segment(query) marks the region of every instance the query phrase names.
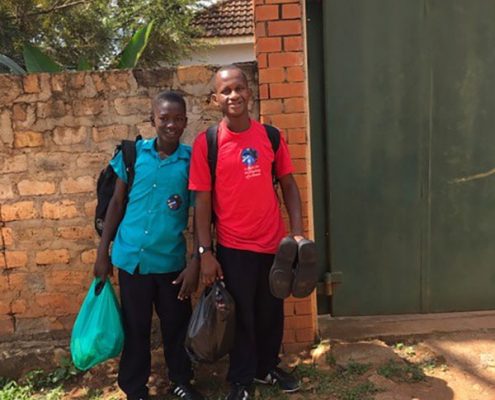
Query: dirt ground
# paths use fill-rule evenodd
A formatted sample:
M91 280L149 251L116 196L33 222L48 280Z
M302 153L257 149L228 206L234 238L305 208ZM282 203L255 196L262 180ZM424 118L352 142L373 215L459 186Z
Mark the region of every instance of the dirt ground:
M495 332L480 332L429 335L420 339L407 338L386 343L379 340L364 340L356 342L334 341L323 341L311 351L283 357L283 364L300 377L303 389L297 394L285 395L271 388L260 386L256 388L255 397L261 399L308 400L320 399L341 400L495 400ZM117 363L113 360L75 378L64 385L64 399L97 400L120 400L125 398L116 385ZM222 399L227 388L224 379L226 364L225 360L213 365L201 365L196 368L196 386L211 399ZM156 349L153 354L153 373L149 383L153 400L168 399L162 352Z

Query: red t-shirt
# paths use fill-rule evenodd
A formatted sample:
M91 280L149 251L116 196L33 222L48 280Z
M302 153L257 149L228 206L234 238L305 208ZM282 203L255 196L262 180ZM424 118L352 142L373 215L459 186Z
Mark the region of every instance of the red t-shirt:
M278 178L293 172L293 168L288 149L282 135L280 141L280 145L275 156L270 141L263 125L252 119L250 128L242 132L233 132L228 129L224 121L220 123L218 131L218 150L215 187L213 194L213 208L217 218L215 222L218 243L226 247L263 253L274 254L281 240L286 235L278 199L272 185L272 163L275 157L275 173ZM189 189L195 191L211 191L211 177L207 159L206 131L197 136L193 146L189 183Z

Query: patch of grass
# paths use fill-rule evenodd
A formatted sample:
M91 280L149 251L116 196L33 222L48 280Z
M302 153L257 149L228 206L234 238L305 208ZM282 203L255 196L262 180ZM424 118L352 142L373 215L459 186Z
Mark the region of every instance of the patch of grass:
M61 384L71 379L80 373L75 367L70 359L63 358L60 363L60 365L54 370L49 372L39 369L33 370L27 373L24 379L24 381L32 386L34 390L39 390L45 388L50 388Z
M359 363L354 361L350 361L347 365L345 369L347 374L354 375L362 375L367 372L370 368L372 364L367 364Z
M372 395L379 391L373 383L369 382L364 382L366 383L359 384L344 391L342 395L342 400L370 400L374 399Z
M62 359L59 367L52 371L48 372L38 369L33 370L29 372L22 378L18 382L4 378L0 378L0 400L29 400L33 398L47 400L58 400L62 398L64 394L62 384L71 379L79 373L73 365L71 361L67 359Z
M88 400L99 400L102 398L103 392L101 389L96 389L92 388L88 390L87 397Z
M326 395L332 395L340 400L371 400L373 394L379 390L370 382L363 382L361 376L370 369L371 365L354 362L350 362L346 367L337 367L332 371L319 370L313 365L304 364L297 366L295 374L303 383L302 392L310 392L317 395L323 399Z
M5 383L0 390L0 400L30 400L32 395L33 391L32 387L25 385L20 385L14 381L10 381Z
M336 360L334 356L331 352L327 352L325 359L326 363L330 366L335 366L336 364Z
M256 388L255 397L256 399L265 400L275 399L278 400L288 400L289 398L288 394L281 392L278 386L266 385L258 385Z
M378 368L377 373L389 379L396 380L402 382L413 383L423 381L425 380L425 375L421 367L415 364L409 363L400 363L391 359L388 362Z

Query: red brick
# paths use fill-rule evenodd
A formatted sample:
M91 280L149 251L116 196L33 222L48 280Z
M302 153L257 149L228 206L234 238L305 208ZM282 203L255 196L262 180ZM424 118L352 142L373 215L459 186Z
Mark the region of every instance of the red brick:
M285 344L291 343L295 343L296 341L295 330L291 329L285 329L283 334L283 338L282 342Z
M312 328L312 317L310 316L293 316L291 317L287 317L285 320L285 328L288 329L295 329Z
M306 132L305 130L297 129L292 129L288 131L288 142L291 143L305 143L307 142L306 137Z
M274 83L270 85L270 98L274 99L279 98L303 97L305 91L305 87L303 83Z
M294 160L293 161L294 171L296 174L299 173L306 173L307 171L307 169L306 160L296 159Z
M38 306L39 306L46 311L45 315L56 316L61 315L76 314L80 306L79 302L75 301L72 293L40 293L35 295L35 300Z
M307 204L309 204L308 201L308 192L307 188L299 188L300 195L301 199L301 201ZM310 210L306 210L306 212L303 211L303 214L308 215L308 211Z
M288 354L295 354L303 352L308 350L312 347L314 343L312 342L303 343L299 343L295 342L297 343L291 343L283 344L282 349L283 353Z
M304 302L295 303L295 311L296 315L311 315L313 310L312 309L311 301L310 301L308 297L308 301Z
M81 261L85 264L94 264L96 260L97 250L95 249L91 249L81 253Z
M59 249L55 250L46 250L36 253L36 264L40 265L59 264L68 264L70 261L70 254L68 249Z
M298 128L306 126L306 115L303 113L299 113L297 114L276 114L271 116L272 124L280 128Z
M303 342L303 343L310 342L314 342L315 338L315 333L312 328L306 328L302 329L297 329L295 332L296 341L300 343Z
M42 214L43 218L48 219L52 219L56 220L63 219L68 219L73 218L79 215L74 201L67 200L63 200L55 203L44 202L42 206Z
M259 98L262 99L268 99L269 97L269 89L268 84L263 84L259 85Z
M18 183L18 188L20 196L40 195L54 194L56 190L54 182L35 181L27 180L23 180Z
M296 36L292 37L284 37L283 39L283 43L284 51L302 51L304 47L303 42L303 40L301 36Z
M258 53L271 52L278 52L282 51L282 42L281 38L277 37L265 37L267 38L262 37L264 38L259 38L256 43L256 50Z
M257 22L255 28L255 37L258 38L264 37L267 36L266 33L266 23L264 22Z
M11 271L9 275L9 285L11 290L15 291L26 290L28 279L32 279L32 274L25 273L19 272L15 272Z
M257 57L258 68L267 68L268 66L268 58L266 53L260 53L262 54L258 54Z
M45 274L46 290L55 290L64 291L65 287L68 286L68 290L73 291L75 286L81 287L81 282L87 281L91 281L90 276L92 272L88 267L86 271L60 270L55 270L48 274Z
M286 4L282 6L282 19L300 19L302 15L302 12L301 5L297 4Z
M303 65L304 58L302 52L282 52L280 53L272 53L268 55L268 67L289 67Z
M2 221L8 221L23 220L32 219L36 217L37 213L34 207L34 203L31 201L24 201L11 204L3 204L1 208L1 217Z
M4 246L11 246L14 244L13 233L11 228L3 227L5 228L1 228L1 238L0 242L2 242Z
M255 4L258 5L262 5L264 4L264 0L255 0Z
M263 115L277 114L282 113L283 109L283 105L282 100L265 100L260 102L260 114Z
M95 213L96 206L97 202L96 200L93 200L84 204L84 208L86 216L90 217L94 217Z
M83 176L83 177L63 179L61 183L61 193L74 193L93 192L95 188L95 184L93 176Z
M64 239L73 240L79 240L83 239L86 240L90 240L94 238L94 233L95 231L92 225L85 226L78 226L64 227L58 228L58 232L60 236Z
M297 82L304 81L305 79L305 75L303 67L296 66L298 67L291 67L287 68L287 80L290 82Z
M262 5L264 6L259 6L255 8L255 20L258 21L275 20L279 19L279 6L277 5Z
M27 252L23 251L6 251L5 253L6 267L9 268L14 268L25 267L27 264L28 259Z
M293 159L302 159L306 158L307 152L307 145L303 144L289 144L288 146L290 154Z
M284 102L284 110L286 113L301 112L305 112L306 108L305 107L305 99L301 97L302 98L293 98L285 99Z
M297 174L299 175L294 175L294 178L297 184L299 189L303 189L307 188L307 179L306 175L301 175Z
M12 308L11 310L13 314L25 314L28 309L28 306L26 301L22 299L18 299L13 301L11 307Z
M265 4L274 4L291 3L300 3L300 0L265 0Z
M289 21L272 21L268 22L268 36L290 36L297 35L302 33L302 25L300 20L291 20Z
M289 301L284 301L284 314L286 317L293 316L294 314L295 309L294 308L294 303L288 302Z
M284 82L285 78L285 69L283 68L262 68L264 69L259 69L259 82L260 84L265 83L277 83Z

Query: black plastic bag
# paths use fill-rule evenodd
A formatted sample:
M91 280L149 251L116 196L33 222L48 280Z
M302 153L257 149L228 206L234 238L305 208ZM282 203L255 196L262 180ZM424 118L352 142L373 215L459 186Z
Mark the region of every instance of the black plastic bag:
M214 362L230 352L234 344L235 326L235 304L233 299L226 289L223 282L217 281L209 288L205 288L193 312L188 328L185 341L185 347L188 354L193 362L205 362L209 363Z

